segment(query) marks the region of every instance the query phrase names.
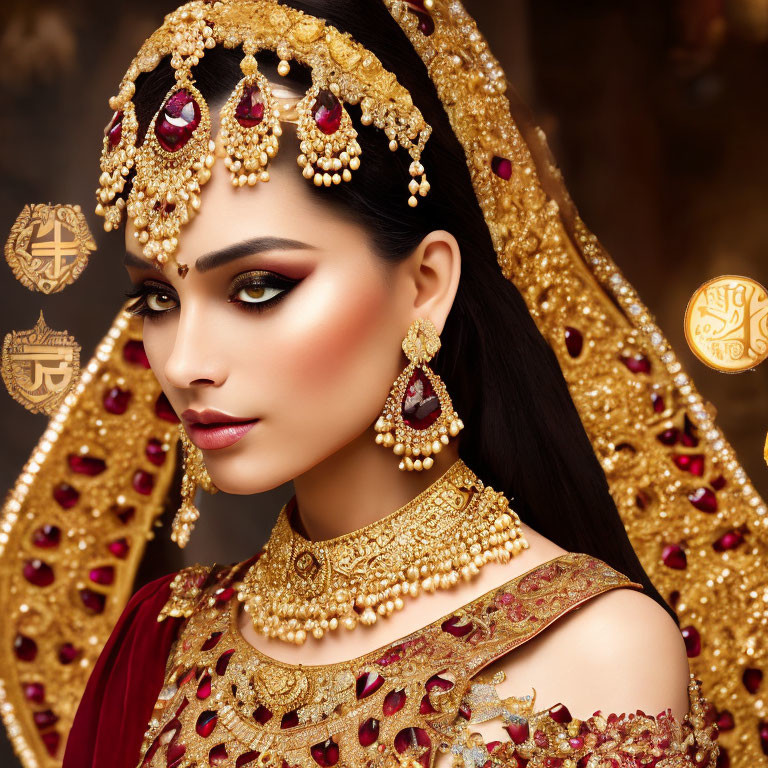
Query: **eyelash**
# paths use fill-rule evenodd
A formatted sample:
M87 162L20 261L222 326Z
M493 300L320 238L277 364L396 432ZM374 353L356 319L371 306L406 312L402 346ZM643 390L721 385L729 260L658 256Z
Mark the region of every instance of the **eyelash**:
M258 279L247 274L239 276L234 280L228 301L243 311L250 312L262 312L271 308L281 301L298 282L275 275L262 277ZM168 297L178 302L174 292L167 287L145 282L126 293L126 297L136 299L127 309L133 315L154 320L178 308L178 304L166 310L153 310L147 303L148 297L154 294ZM266 289L277 289L281 292L266 301L253 302L245 301L235 298L240 291L249 287Z

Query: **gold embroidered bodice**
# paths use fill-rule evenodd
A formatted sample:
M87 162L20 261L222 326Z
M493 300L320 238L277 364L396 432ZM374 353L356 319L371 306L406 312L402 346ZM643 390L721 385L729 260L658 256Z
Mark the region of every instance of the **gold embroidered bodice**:
M620 768L649 765L661 768L714 768L717 753L712 709L701 694L699 681L692 678L689 685L690 711L682 723L668 711L655 716L597 713L585 721L573 718L562 703L536 710L534 694L501 700L494 687L504 678L481 673L488 665L543 630L550 623L592 597L614 588L640 586L598 559L579 553L567 553L535 568L409 636L348 662L318 666L289 665L268 657L249 644L239 632L235 583L243 576L244 564L214 571L197 566L180 573L162 615L188 615L169 657L165 680L142 746L140 768L179 768L213 766L288 768L386 768L431 768L439 751L452 753L455 767ZM473 724L499 717L499 741L486 742L471 730Z

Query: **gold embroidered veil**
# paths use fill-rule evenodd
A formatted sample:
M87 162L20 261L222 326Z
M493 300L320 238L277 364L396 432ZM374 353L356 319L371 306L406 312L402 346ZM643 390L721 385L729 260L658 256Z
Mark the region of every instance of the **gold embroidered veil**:
M538 327L555 352L634 547L654 583L679 614L692 668L720 713L721 740L734 766L755 766L764 755L760 734L768 715L759 691L766 662L765 643L759 642L768 621L768 582L765 571L768 514L724 436L714 422L714 409L702 399L646 307L577 215L539 130L523 127L518 105L509 103L503 73L475 24L458 0L383 0L425 63L465 154L477 196L486 219L503 273L519 288ZM142 554L172 480L176 437L175 417L148 367L141 342L141 322L121 309L71 393L53 417L4 504L0 528L0 713L25 768L60 766L67 733L91 668L128 598ZM43 681L46 705L40 705ZM199 0L190 6L210 7Z

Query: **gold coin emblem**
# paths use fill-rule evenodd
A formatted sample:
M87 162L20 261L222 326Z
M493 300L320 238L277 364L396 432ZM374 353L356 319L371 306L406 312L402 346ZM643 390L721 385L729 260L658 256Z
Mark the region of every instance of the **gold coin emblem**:
M51 414L59 405L78 378L80 347L72 336L65 331L60 332L52 330L46 325L41 311L37 324L31 330L11 332L5 336L2 352L2 378L10 395L31 412Z
M736 373L752 369L768 357L768 293L762 285L751 278L733 275L725 275L705 282L698 288L689 301L685 314L684 328L687 341L694 354L704 363L717 370L730 373Z
M58 292L75 281L86 267L90 252L96 250L96 245L85 218L79 205L56 205L34 204L25 206L13 225L5 247L6 259L18 281L30 290L50 294Z

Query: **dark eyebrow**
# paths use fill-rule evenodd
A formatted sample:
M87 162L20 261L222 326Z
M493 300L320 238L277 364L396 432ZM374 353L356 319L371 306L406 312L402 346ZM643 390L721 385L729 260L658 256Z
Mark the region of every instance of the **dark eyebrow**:
M198 272L206 272L229 262L245 256L281 249L286 250L317 250L316 246L300 241L285 238L265 236L237 243L220 250L204 255L197 259L195 266ZM123 265L131 267L159 269L156 265L142 259L132 252L126 252Z

